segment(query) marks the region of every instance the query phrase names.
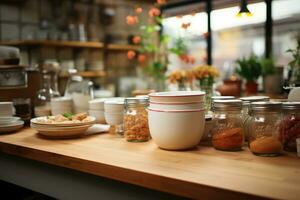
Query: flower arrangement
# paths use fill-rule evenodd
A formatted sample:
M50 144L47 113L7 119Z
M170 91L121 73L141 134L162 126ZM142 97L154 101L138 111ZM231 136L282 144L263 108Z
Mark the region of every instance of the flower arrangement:
M187 55L187 48L183 39L182 38L178 38L172 48L168 48L166 47L170 40L169 36L161 33L162 19L161 12L159 8L155 6L165 4L167 0L157 0L156 5L152 7L147 11L140 7L135 7L134 13L126 17L126 23L130 26L138 28L139 34L134 36L132 39L132 43L140 47L135 51L131 50L127 52L127 57L129 60L136 59L143 68L145 74L156 79L156 81L165 79L165 73L167 68L168 62L168 54L173 53L177 55L180 59L186 63L191 64L195 64L195 59L191 56ZM148 17L146 22L143 21L141 15L146 13ZM191 25L191 24L180 27L186 29Z
M216 67L208 65L200 65L202 66L197 66L192 69L193 74L194 78L198 80L200 89L206 92L205 102L205 106L207 113L211 108L211 98L213 94L213 84L216 78L220 76L220 72L219 71Z
M214 79L220 76L220 72L219 71L216 67L208 65L203 65L195 67L192 69L193 75L199 82L200 86L205 84L210 85L212 85L214 83Z
M178 84L179 91L180 90L184 90L186 89L186 85L187 83L191 84L193 81L194 77L192 72L188 70L175 70L168 75L168 79L169 83L174 84Z

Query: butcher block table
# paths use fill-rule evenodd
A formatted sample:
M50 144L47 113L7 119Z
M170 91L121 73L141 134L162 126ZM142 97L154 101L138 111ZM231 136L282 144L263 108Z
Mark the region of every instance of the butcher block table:
M134 187L141 188L149 198L152 193L159 192L169 195L199 199L259 199L264 198L287 199L300 199L300 161L295 154L285 154L279 157L258 157L250 153L246 146L242 152L227 152L217 151L210 147L201 146L188 151L166 151L158 148L152 141L143 143L130 143L112 134L99 134L75 139L51 140L40 137L35 131L29 128L25 128L17 133L0 135L0 156L1 166L0 179L27 187L47 193L47 188L43 188L42 182L37 186L32 183L39 180L46 182L53 186L57 185L56 190L63 190L67 193L67 189L63 189L58 185L68 178L69 172L63 173L55 181L51 179L57 175L55 173L47 177L50 172L51 166L64 169L95 177L99 179L105 179ZM75 195L78 182L83 185L85 179L76 179L74 174L74 180L64 184L64 188L74 183L73 191ZM31 172L21 172L30 165L26 161L35 163ZM40 166L49 168L49 172L41 172ZM117 195L121 187L112 187ZM58 198L63 197L54 192L53 195ZM90 183L90 194L94 186ZM23 176L28 178L22 181ZM22 170L18 174L16 170ZM159 197L169 197L163 195Z

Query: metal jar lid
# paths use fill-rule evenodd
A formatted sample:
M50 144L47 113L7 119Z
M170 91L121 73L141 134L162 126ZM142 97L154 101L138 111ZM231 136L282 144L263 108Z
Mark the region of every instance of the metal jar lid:
M149 105L149 98L147 97L131 97L129 98L125 98L125 107L137 107L141 106L145 107Z
M213 111L237 111L242 109L242 101L238 99L234 99L230 100L215 100L213 103Z
M252 102L250 105L250 113L257 112L277 112L281 111L282 103L280 102Z
M297 112L300 112L300 102L283 102L282 105L282 109L285 110L297 110Z
M235 99L235 97L233 96L213 96L211 97L212 101L219 100L228 100Z
M247 97L241 97L240 100L248 102L256 102L269 101L270 99L270 97L266 96L249 96Z

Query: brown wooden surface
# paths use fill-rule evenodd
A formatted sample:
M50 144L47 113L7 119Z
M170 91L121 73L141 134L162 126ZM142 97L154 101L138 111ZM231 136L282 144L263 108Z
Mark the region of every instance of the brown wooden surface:
M74 41L60 41L42 40L27 40L23 41L14 41L0 42L0 45L17 46L46 46L61 47L80 48L95 48L100 49L104 48L104 44L100 42L86 41L88 42ZM139 47L135 45L123 44L108 44L106 48L109 50L135 50Z
M253 155L246 149L240 152L227 152L217 151L210 147L199 147L195 149L183 152L167 151L159 149L152 141L144 143L130 143L112 134L104 134L91 136L83 138L66 140L48 140L38 137L35 131L29 128L14 134L0 135L0 151L19 156L96 175L109 178L187 197L207 199L253 199L263 197L282 199L298 199L300 195L300 161L295 154L287 154L283 156L271 158L259 157Z
M77 74L85 78L93 78L102 77L106 76L106 72L104 71L84 71L82 72L78 72ZM69 73L62 73L58 76L61 78L66 78L70 77Z

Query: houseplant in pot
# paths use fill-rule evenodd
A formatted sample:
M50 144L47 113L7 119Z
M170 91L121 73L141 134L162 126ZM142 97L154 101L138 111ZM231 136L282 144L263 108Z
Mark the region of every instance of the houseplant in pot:
M253 55L248 58L242 57L244 58L239 59L236 61L238 65L236 69L236 73L241 77L245 79L246 79L245 89L247 94L255 94L258 92L258 88L257 79L261 76L262 72L261 65L256 56Z
M282 84L282 75L283 69L275 66L274 59L272 58L263 58L260 60L261 68L262 66L263 85L265 93L270 94L277 94L281 92Z

